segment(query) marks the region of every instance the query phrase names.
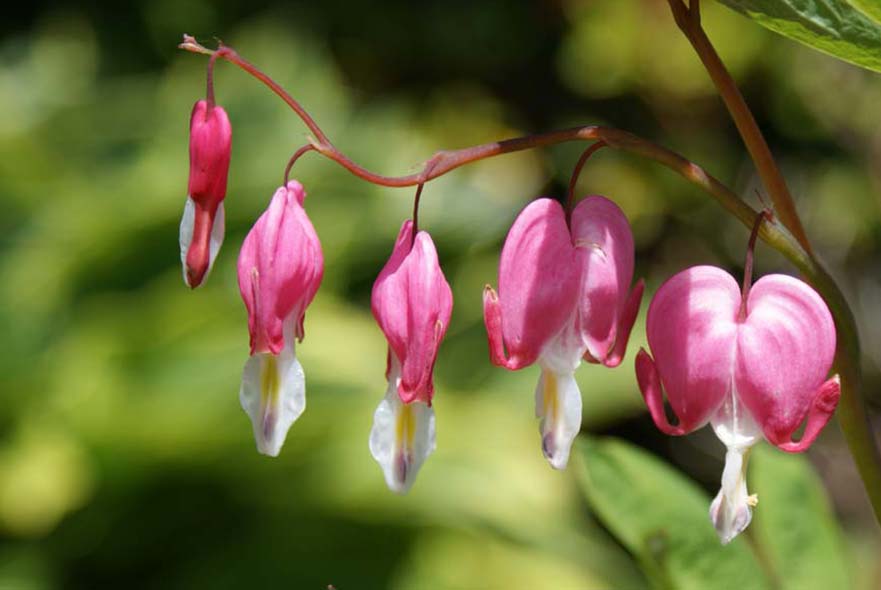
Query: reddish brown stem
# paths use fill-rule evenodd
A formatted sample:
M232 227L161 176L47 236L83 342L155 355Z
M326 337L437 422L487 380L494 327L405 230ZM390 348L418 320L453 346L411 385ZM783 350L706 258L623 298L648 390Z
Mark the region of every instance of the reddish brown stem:
M289 180L290 173L292 168L299 158L306 153L310 151L314 151L316 149L314 145L310 143L302 146L293 154L288 163L285 169L284 176L284 185L286 186Z
M757 215L751 231L747 247L744 268L744 275L742 287L742 297L738 317L739 322L745 322L747 315L747 301L752 282L754 255L755 246L763 220L773 221L770 213L766 211L761 211Z
M304 108L286 91L277 83L268 76L242 57L233 49L227 46L222 46L215 50L208 49L198 43L194 37L185 34L182 43L177 47L196 53L200 53L223 59L236 65L264 84L280 97L295 112L314 135L320 143L331 145L327 137Z
M213 76L214 68L217 57L216 51L209 59L206 76L206 100L209 112L215 105L214 83Z
M418 214L421 195L424 187L424 183L419 183L415 194L412 218L411 245L411 249L415 241L418 231Z
M586 148L578 160L573 170L568 187L566 203L566 212L567 218L570 216L575 203L574 202L575 198L574 195L576 186L582 170L588 159L597 151L608 145L604 140L600 140Z

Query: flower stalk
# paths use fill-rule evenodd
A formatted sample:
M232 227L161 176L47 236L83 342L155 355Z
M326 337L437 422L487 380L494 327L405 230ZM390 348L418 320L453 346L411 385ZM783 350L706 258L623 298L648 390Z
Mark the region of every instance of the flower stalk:
M768 191L781 222L787 227L802 247L811 255L812 250L806 234L783 176L753 115L734 81L703 29L700 21L699 0L690 0L688 8L682 0L668 0L675 21L698 55L716 87L732 118L756 167L762 181Z

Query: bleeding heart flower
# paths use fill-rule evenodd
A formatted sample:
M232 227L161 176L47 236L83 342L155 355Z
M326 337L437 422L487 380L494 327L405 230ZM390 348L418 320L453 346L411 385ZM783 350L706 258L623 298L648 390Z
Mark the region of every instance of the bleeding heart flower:
M223 108L209 103L205 100L200 100L194 105L190 123L190 168L188 194L180 226L180 246L184 280L192 288L198 287L210 271L222 243L224 235L224 209L222 201L225 197L231 150L231 127L226 113Z
M731 274L712 266L695 266L679 273L660 286L648 310L647 337L654 359L642 349L635 360L639 385L656 426L669 435L686 435L709 422L727 449L721 489L711 505L710 517L723 544L727 544L748 526L757 498L747 494L745 471L750 448L763 437L788 453L807 449L833 414L841 392L838 375L826 380L836 348L836 333L832 317L822 298L804 281L778 274L763 277L750 288L751 254L758 226L757 222L749 250L743 294ZM663 398L664 392L679 423L671 425L665 413ZM792 435L806 419L806 427L800 441L792 441Z
M388 388L375 413L369 444L372 456L382 466L388 488L400 494L409 490L421 465L435 449L435 417L431 405L434 392L433 371L439 347L450 320L453 302L451 290L440 267L435 247L428 233L420 230L413 239L413 223L408 220L403 223L391 255L374 284L371 299L373 315L387 339L389 347L386 374Z
M303 370L295 354L294 338L302 342L304 335L303 321L306 309L316 294L323 276L323 259L319 239L303 207L305 192L300 182L292 181L276 191L268 207L245 238L238 260L238 278L240 291L248 313L251 355L244 368L240 396L241 405L251 419L258 450L265 455L278 456L289 428L305 409L305 380Z
M562 206L555 200L543 198L533 201L518 216L509 232L501 253L498 294L488 285L484 292L484 317L488 335L491 361L513 371L538 362L543 370L535 393L536 416L541 418L542 452L554 468L562 469L566 466L572 443L580 429L582 413L581 395L573 375L582 359L612 368L621 363L642 296L644 284L640 280L628 294L633 275L634 243L628 221L616 204L602 196L589 196L581 201L572 213L569 227Z

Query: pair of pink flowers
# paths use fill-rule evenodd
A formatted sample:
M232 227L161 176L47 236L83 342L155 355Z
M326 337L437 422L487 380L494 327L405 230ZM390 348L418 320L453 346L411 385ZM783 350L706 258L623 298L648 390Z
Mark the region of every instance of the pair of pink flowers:
M319 239L303 208L305 193L299 182L291 181L276 192L266 212L258 220L244 241L238 262L238 284L248 312L252 353L245 367L240 394L241 405L251 418L258 451L271 456L278 456L289 428L305 409L305 375L295 353L294 340L302 341L304 314L318 289L323 275L323 260ZM388 342L387 393L377 408L369 441L370 451L382 468L389 488L400 493L408 491L421 465L435 447L435 419L431 403L434 391L432 374L438 349L450 320L453 296L439 265L436 250L430 237L424 230L414 234L412 222L406 221L402 226L391 256L375 282L372 295L372 311Z
M647 339L655 359L642 349L635 360L638 383L655 424L666 434L684 435L710 423L727 450L721 488L710 508L710 518L722 542L728 543L748 526L757 498L746 489L746 465L750 448L763 437L786 452L806 451L833 414L841 392L838 376L827 379L836 347L836 332L831 314L820 296L803 281L783 275L767 275L750 288L752 262L748 263L742 292L731 275L715 266L697 266L678 273L660 287L648 309ZM534 201L521 213L508 234L501 256L498 296L488 285L484 295L484 312L492 362L513 370L538 362L542 371L535 394L535 410L540 422L543 452L554 468L565 467L573 440L581 426L581 397L573 374L582 359L612 367L620 364L644 292L641 280L628 295L633 272L634 248L630 227L618 206L602 197L592 196L580 201L568 221L560 204L547 198ZM679 424L671 425L664 411L664 390ZM791 436L805 422L805 431L797 443ZM749 247L749 261L759 224L758 220Z
M319 238L303 207L306 194L300 182L291 181L276 191L269 205L245 238L238 260L238 285L248 313L250 356L244 368L239 402L250 418L258 451L269 456L278 456L289 429L305 409L305 374L295 354L295 343L304 338L304 316L319 287L323 276L323 258ZM391 256L374 284L371 310L388 341L387 392L376 411L369 442L370 451L382 468L389 488L400 493L408 490L424 460L435 449L435 419L431 404L434 392L432 375L438 349L448 326L452 309L452 293L439 265L436 249L428 233L416 230L408 220L402 226ZM225 110L204 100L196 103L191 117L189 194L181 224L180 240L185 282L195 289L211 269L223 239L223 210L231 148L231 128Z
M806 284L789 276L769 275L741 292L733 278L721 269L701 265L681 272L661 286L648 309L647 336L655 360L643 350L635 358L639 385L655 424L667 434L683 435L710 423L728 449L721 489L711 506L710 517L724 544L748 526L756 499L747 493L744 473L750 447L763 437L787 452L807 449L834 412L841 389L837 377L826 380L835 350L835 327L825 302ZM492 363L514 371L538 363L542 370L535 393L535 412L540 421L541 449L553 468L564 469L582 421L582 399L574 374L582 360L614 368L621 363L643 294L642 280L633 285L634 245L629 223L619 207L602 196L584 198L568 216L559 202L544 197L529 204L514 222L501 253L498 294L488 285L484 292L484 315ZM268 207L246 237L238 261L238 284L248 312L251 352L243 373L240 402L250 417L258 450L273 457L279 453L290 427L305 409L305 375L295 353L295 341L302 341L304 313L318 290L324 272L320 241L304 209L305 191L295 180L277 190ZM452 312L452 295L430 236L404 221L390 257L373 286L372 311L388 342L387 391L375 412L369 447L392 491L406 492L435 445L433 368ZM189 194L181 225L181 254L186 284L196 288L209 272L223 239L223 208L231 145L231 128L222 108L199 100L191 117ZM671 425L664 412L664 390L679 423ZM791 436L806 419L805 432L797 443Z

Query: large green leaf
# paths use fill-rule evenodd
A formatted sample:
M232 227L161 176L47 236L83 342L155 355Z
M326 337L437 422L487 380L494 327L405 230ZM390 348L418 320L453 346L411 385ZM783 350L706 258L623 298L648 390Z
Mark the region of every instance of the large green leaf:
M869 17L878 23L881 23L881 0L848 0L849 3L864 13Z
M755 511L752 527L763 552L772 563L782 590L803 590L853 587L840 529L832 513L823 486L804 457L786 454L767 447L758 447L753 453L750 475L751 490L758 494L759 504Z
M767 28L841 59L866 68L881 72L881 1L873 0L719 0L728 6L742 13Z
M614 536L639 559L649 580L658 588L706 590L739 588L752 590L769 587L769 583L747 541L742 536L727 546L721 545L709 521L708 512L710 498L694 484L648 453L619 439L581 440L576 450L579 482L593 511Z

